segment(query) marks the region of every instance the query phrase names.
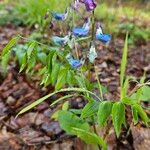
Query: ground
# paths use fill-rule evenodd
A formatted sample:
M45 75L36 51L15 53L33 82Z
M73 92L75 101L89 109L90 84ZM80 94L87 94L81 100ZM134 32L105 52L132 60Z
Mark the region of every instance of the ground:
M42 88L36 78L28 79L23 73L19 75L17 66L13 63L10 63L8 75L4 79L0 74L0 150L31 150L33 149L46 150L50 149L55 150L61 149L62 150L78 150L85 149L87 150L91 148L87 146L77 138L66 135L60 128L58 122L57 122L50 118L56 109L49 107L49 104L57 97L53 97L40 105L33 110L26 113L15 119L17 113L23 106L28 104L41 97L49 92L54 89L50 88ZM119 99L119 70L120 63L122 51L123 46L124 42L122 38L117 38L112 41L108 47L98 46L98 52L99 58L96 63L96 64L102 84L107 85L109 89L110 93L105 94L105 98L110 99ZM125 149L148 150L150 145L150 130L145 128L140 124L136 126L131 126L131 131L128 136L127 129L117 141L113 129L110 129L110 136L107 137L108 144L110 149ZM127 75L133 75L139 79L143 74L145 70L147 73L147 80L150 80L150 53L149 51L150 47L150 43L140 45L130 46L129 50ZM8 25L4 27L0 27L0 51L13 35L19 34L28 35L30 32L30 30L24 27L16 27L12 25ZM78 99L72 100L74 105L78 107L83 107L84 103L79 97ZM93 76L93 80L95 80L94 75ZM132 82L131 85L135 85Z

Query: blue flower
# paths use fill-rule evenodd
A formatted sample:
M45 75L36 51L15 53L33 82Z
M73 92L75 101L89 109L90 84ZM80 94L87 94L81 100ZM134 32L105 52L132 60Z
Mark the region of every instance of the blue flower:
M96 35L96 39L99 40L104 43L108 43L111 39L113 37L109 34L98 34L100 35Z
M68 61L68 62L71 66L74 70L75 69L79 68L82 64L82 62L81 61L77 59L73 59L71 55L67 55L67 57L66 57Z
M73 30L72 31L74 36L80 37L84 37L88 35L90 27L90 19L88 19L87 22L84 23L83 27L77 27L73 28Z
M60 21L64 21L67 17L69 12L69 8L68 7L65 13L63 13L51 12L52 15L54 19Z
M64 45L68 42L69 38L68 34L67 36L63 37L55 36L52 37L52 41L57 45Z
M102 29L100 26L97 30L96 35L96 39L106 44L107 43L112 39L112 36L109 34L103 34Z

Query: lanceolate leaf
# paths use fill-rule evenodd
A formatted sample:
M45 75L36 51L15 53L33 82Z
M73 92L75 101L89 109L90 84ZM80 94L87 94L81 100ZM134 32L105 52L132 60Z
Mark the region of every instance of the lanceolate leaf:
M94 101L91 101L87 104L86 105L83 109L81 114L81 118L85 118L90 117L95 114L98 110L98 109L100 102L96 101L92 100Z
M22 72L25 68L27 64L27 53L24 53L24 55L22 59L22 62L19 72Z
M66 99L68 99L74 96L74 94L70 95L72 94L68 95L66 95L61 97L53 102L50 106L52 106L56 104L65 100Z
M53 57L55 53L55 51L50 51L50 52L47 58L47 68L49 73L51 74L52 70L52 63Z
M8 53L9 53L12 47L16 44L19 39L19 36L15 36L17 37L12 38L9 42L4 48L2 52L2 57L3 57Z
M150 87L148 86L143 86L142 89L142 93L141 100L144 101L150 102Z
M60 64L56 63L53 65L52 73L51 71L51 77L52 85L55 85L57 80L60 69Z
M80 118L78 117L74 114L68 111L61 110L63 111L59 111L58 118L58 120L62 129L64 130L69 134L75 134L76 136L76 132L72 129L74 128L77 128L82 129L88 131L90 130L90 128L89 124Z
M66 83L66 79L68 71L68 69L64 68L60 70L58 76L57 82L55 86L56 91L57 90L61 89L64 84Z
M99 106L98 113L98 124L102 127L104 127L108 119L111 114L113 103L109 101L103 101L105 102L101 102Z
M27 56L29 61L32 57L34 53L34 50L36 49L34 49L36 45L36 42L32 42L29 46L27 50Z
M132 110L133 122L135 126L138 122L138 113L135 107L132 107Z
M101 101L101 100L98 96L91 92L85 89L79 88L66 88L58 91L56 91L45 96L37 100L31 104L21 110L17 115L17 116L26 112L40 104L47 99L52 96L58 93L63 92L83 92L88 93L93 96L97 98L97 99Z
M119 137L121 130L122 124L125 124L125 108L124 104L120 102L117 102L113 104L112 111L112 117L113 123L117 137Z
M94 133L87 131L84 129L77 128L73 128L73 129L76 133L76 135L87 143L90 144L97 144L102 147L103 150L107 150L107 146L105 142L102 138L98 136Z
M134 111L136 111L141 118L143 122L147 125L150 120L147 115L144 111L142 107L138 104L135 104L133 107ZM134 116L135 118L135 113ZM136 120L137 120L137 119L136 118Z
M127 59L128 47L128 35L127 33L124 46L122 58L120 72L120 78L121 90L123 89L123 85L124 81L125 73L127 63ZM122 91L121 92L122 95Z

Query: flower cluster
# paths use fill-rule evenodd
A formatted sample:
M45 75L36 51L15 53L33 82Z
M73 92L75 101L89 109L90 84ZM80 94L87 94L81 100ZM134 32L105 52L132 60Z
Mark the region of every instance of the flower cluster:
M97 24L96 30L93 30L95 23L92 23L94 22L90 20L95 16L91 15L92 16L87 19L86 19L83 25L84 26L72 27L72 28L68 35L66 35L63 37L57 36L53 36L52 39L55 45L64 46L68 44L72 49L72 46L70 46L70 41L73 39L85 37L88 37L90 32L90 28L92 27L92 34L90 48L89 52L88 52L86 57L88 58L91 63L95 63L94 62L97 57L97 54L95 46L95 40L101 41L104 44L108 44L111 39L112 38L110 34L107 34L103 33L102 28L100 24ZM80 10L80 5L85 5L85 7L86 11L91 12L94 14L94 11L97 5L95 1L96 0L75 0L66 10L64 13L52 12L51 13L52 20L51 23L51 27L53 27L53 21L64 21L68 18L69 18L68 16L75 11L78 12L79 8ZM83 64L83 61L76 59L75 60L71 54L68 54L66 58L69 64L75 69L79 67ZM97 32L94 32L95 31Z

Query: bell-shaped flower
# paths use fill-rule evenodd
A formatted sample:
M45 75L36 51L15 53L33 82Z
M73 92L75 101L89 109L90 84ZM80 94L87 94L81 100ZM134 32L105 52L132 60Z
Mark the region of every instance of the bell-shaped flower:
M78 68L82 65L82 61L78 60L79 59L74 59L69 53L66 57L66 59L67 59L69 64L70 64L73 69L77 69Z
M55 20L62 21L66 20L67 17L69 13L69 8L67 8L65 12L66 13L63 13L51 12L52 16Z
M66 37L53 36L52 39L52 41L57 45L62 45L60 46L67 44L67 43L69 39L69 35L64 36Z
M80 5L80 1L79 0L75 0L74 3L71 4L71 8L74 10L78 11L79 5Z
M88 19L84 24L82 27L77 27L73 28L73 30L72 31L74 36L80 37L84 37L88 35L90 27L90 19Z
M112 38L113 37L109 34L105 34L102 32L102 28L100 26L97 28L96 35L96 39L104 43L105 44L109 43Z
M94 63L94 62L98 55L97 54L95 47L96 46L92 43L88 56L90 62L93 63Z
M95 9L97 5L95 1L96 0L78 0L81 2L85 4L87 11L91 11Z

